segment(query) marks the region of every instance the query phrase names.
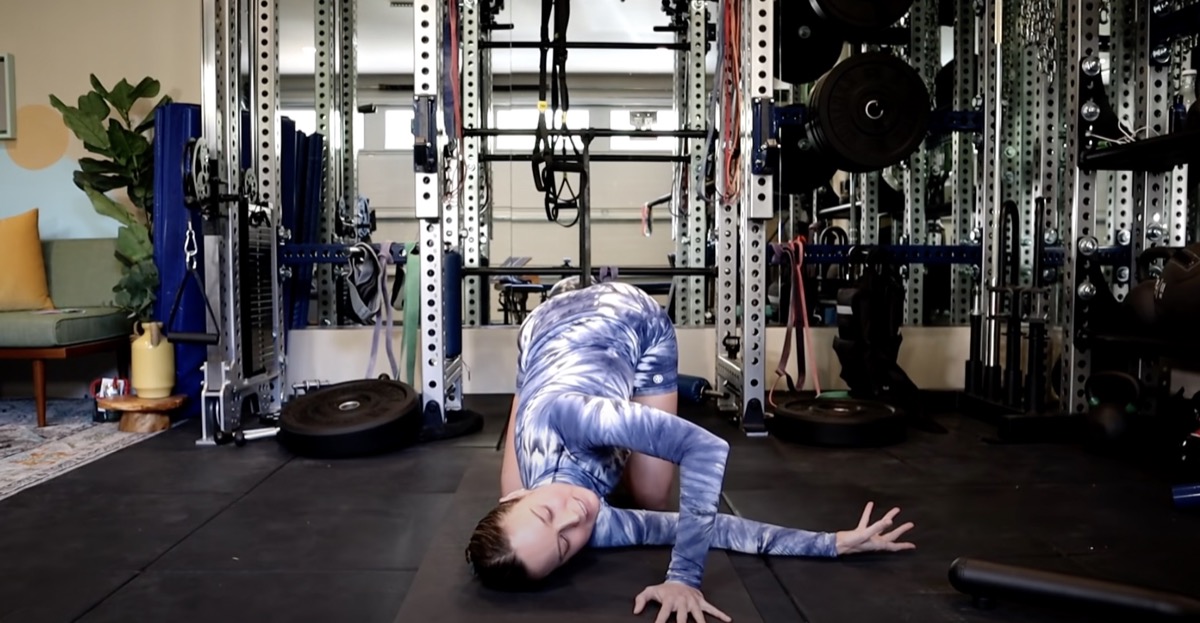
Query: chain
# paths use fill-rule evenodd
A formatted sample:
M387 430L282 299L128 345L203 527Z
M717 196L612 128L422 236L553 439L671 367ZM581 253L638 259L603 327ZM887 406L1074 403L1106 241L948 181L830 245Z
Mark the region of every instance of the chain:
M1017 25L1019 37L1025 44L1036 48L1039 68L1044 75L1052 76L1056 68L1057 54L1057 33L1058 21L1056 11L1057 0L1020 0L1020 7L1017 17Z

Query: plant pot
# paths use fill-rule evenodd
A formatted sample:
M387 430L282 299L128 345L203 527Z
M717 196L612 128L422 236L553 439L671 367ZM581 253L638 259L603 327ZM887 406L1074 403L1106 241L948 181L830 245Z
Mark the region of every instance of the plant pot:
M131 343L130 384L137 395L146 398L165 398L171 395L175 382L175 359L173 346L162 333L162 322L140 322L135 329L135 336Z

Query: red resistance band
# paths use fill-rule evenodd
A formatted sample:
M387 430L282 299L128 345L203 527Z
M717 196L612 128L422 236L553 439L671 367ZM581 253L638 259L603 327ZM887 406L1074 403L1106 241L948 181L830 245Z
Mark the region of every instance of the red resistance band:
M795 383L786 370L791 353L793 331L797 325L797 310L800 309L800 321L803 325L803 334L806 353L806 376L810 376L817 395L821 393L818 374L815 368L816 360L813 353L807 309L803 272L804 245L806 240L802 235L792 241L783 245L782 249L794 280L792 285L786 334L779 362L776 369L776 378L768 395L768 403L773 407L777 407L773 399L773 394L780 377L787 378L789 391L795 391Z

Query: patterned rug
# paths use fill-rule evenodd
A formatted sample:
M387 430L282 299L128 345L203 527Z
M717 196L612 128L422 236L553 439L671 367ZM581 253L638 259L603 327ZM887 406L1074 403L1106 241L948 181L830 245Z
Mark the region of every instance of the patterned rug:
M36 409L33 400L0 400L0 500L20 491L58 476L78 467L153 436L153 434L125 433L118 431L118 423L97 423L92 421L93 404L90 400L49 400L47 406L47 426L41 429L36 427Z

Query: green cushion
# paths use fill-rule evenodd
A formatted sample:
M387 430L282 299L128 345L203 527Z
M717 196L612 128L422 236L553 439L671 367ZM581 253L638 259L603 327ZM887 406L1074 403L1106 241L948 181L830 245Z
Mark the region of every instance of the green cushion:
M41 313L26 311L0 313L0 348L48 348L65 346L131 335L133 322L119 309L108 307L80 307L81 313Z
M42 240L43 251L48 283L52 300L57 308L69 308L107 306L112 305L115 295L112 288L122 279L122 264L115 256L116 238L95 239L74 239Z

